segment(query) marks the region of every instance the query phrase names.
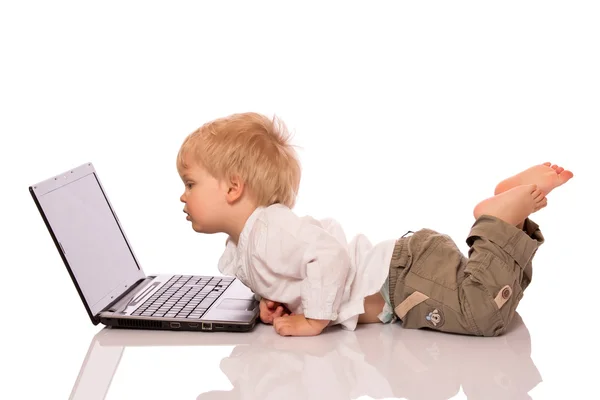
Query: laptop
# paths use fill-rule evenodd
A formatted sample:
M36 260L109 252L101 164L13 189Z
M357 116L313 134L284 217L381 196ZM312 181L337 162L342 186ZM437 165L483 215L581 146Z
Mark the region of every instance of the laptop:
M146 275L140 265L114 209L92 163L87 163L28 187L31 195L52 238L90 318L94 325L100 324L117 328L199 331L221 331L240 332L252 330L257 322L259 313L258 302L251 290L236 278L220 276L200 276L161 274Z

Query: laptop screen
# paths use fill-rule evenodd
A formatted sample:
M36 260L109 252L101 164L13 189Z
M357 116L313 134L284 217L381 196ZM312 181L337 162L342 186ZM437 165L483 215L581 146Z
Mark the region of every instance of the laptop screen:
M55 236L88 306L92 315L96 315L134 283L145 276L140 268L103 190L92 165L86 164L77 169L36 185L34 191L49 225Z

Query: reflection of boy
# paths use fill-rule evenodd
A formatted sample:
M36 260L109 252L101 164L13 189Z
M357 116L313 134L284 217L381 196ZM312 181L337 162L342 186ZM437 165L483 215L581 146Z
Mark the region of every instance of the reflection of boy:
M367 396L372 398L445 399L455 396L461 388L469 399L528 399L527 393L542 380L530 357L531 347L529 332L517 314L507 335L482 342L475 337L459 335L442 335L414 330L390 329L373 326L333 337L327 335L308 340L292 341L272 336L267 330L253 344L236 346L230 356L221 361L221 369L233 385L232 391L214 391L201 394L198 399L316 399L347 399Z

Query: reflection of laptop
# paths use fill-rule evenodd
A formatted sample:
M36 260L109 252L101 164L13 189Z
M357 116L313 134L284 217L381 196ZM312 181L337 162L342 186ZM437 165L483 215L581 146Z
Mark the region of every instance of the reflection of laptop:
M115 330L108 328L102 329L93 338L69 398L73 400L97 400L105 399L126 348L141 347L191 347L200 346L207 348L214 346L237 346L241 345L248 346L255 342L259 336L272 331L264 325L263 329L256 329L244 335L237 335L233 333L217 333L209 335L198 335L188 332L183 332L175 335L165 332Z
M29 187L32 196L93 323L125 328L214 331L249 331L255 326L258 316L258 303L250 290L235 278L211 276L167 275L146 276L139 264L113 208L92 164L88 163Z

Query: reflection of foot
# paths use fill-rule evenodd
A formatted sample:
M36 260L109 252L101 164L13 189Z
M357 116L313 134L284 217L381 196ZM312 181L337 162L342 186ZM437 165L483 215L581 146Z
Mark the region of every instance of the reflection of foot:
M530 168L503 181L496 186L495 194L499 194L520 185L536 184L543 194L547 195L555 188L562 185L574 176L572 172L548 162L543 164L537 165Z
M542 191L534 184L524 185L515 187L493 197L487 199L479 203L474 210L474 216L477 220L481 215L490 215L498 218L512 225L518 225L524 221L530 214L539 210L547 205L547 201Z

